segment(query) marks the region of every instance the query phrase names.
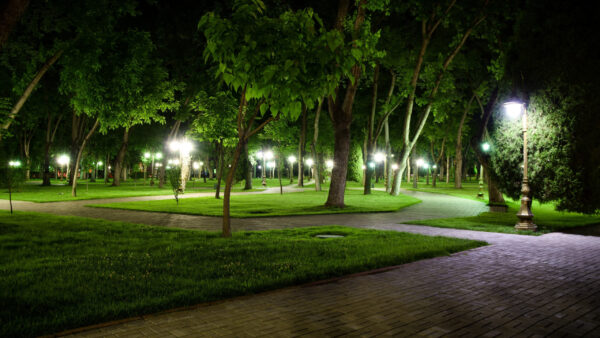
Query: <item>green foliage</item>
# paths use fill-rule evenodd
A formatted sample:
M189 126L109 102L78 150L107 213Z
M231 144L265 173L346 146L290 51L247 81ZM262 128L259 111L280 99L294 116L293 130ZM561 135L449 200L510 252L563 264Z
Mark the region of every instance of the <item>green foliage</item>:
M25 169L22 167L10 167L7 166L0 168L0 186L7 189L14 190L21 186L25 181Z
M363 171L362 167L364 162L362 152L361 145L357 142L352 142L349 156L348 165L347 180L350 181L361 182L363 175Z
M181 167L179 166L174 166L169 169L168 168L166 173L168 180L169 183L173 192L174 197L176 201L177 205L179 205L179 195L182 190L181 189L182 180L181 179Z
M327 31L318 16L310 9L295 11L286 11L279 16L274 18L267 16L264 6L260 1L235 1L234 11L231 19L222 18L213 13L209 13L203 16L198 26L206 38L206 46L204 57L217 63L216 76L221 78L234 90L244 90L247 101L264 99L265 103L261 107L260 113L265 114L268 110L274 115L280 113L290 116L293 121L301 114L302 101L310 108L314 106L317 100L333 92L343 74L349 74L357 59L368 57L357 49L350 53L350 48L341 48L344 44L342 34L337 31Z
M191 104L192 109L198 113L192 123L192 127L188 132L189 135L200 141L217 142L222 140L225 147L231 147L237 145L237 130L236 126L237 100L229 93L221 91L210 97L206 92L200 92L196 97Z

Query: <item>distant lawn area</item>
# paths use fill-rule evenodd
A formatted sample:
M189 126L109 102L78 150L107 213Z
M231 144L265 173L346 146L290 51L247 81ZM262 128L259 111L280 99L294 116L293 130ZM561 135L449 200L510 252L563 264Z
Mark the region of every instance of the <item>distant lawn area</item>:
M71 197L71 187L63 181L52 181L53 185L48 187L41 187L41 181L31 181L22 185L15 191L13 191L12 198L18 200L36 202L51 202L77 200L112 198L142 196L167 195L173 194L171 188L166 184L162 189L158 188L158 183L156 180L154 186L150 186L149 180L145 182L142 178L135 181L131 180L123 181L119 187L114 187L101 181L90 183L86 180L78 180L77 193L77 197ZM213 187L217 180L208 180L205 184L202 179L197 179L193 181L188 181L186 188L186 193L205 192L214 192ZM7 199L9 198L7 189L0 189L0 199ZM252 186L254 191L263 189L259 181ZM243 191L243 186L239 183L233 187L236 192Z
M93 324L155 312L167 309L264 291L448 254L481 246L486 243L459 239L427 236L389 231L367 230L333 226L251 232L236 232L231 239L221 238L218 233L157 227L74 217L66 217L32 213L10 213L0 210L0 333L2 337L37 336ZM336 234L346 236L341 238L315 238L319 234Z
M458 218L452 218L434 219L418 221L411 221L411 224L416 224L440 227L504 233L514 233L530 235L537 235L595 224L600 224L600 216L556 211L553 204L544 204L534 201L532 205L532 211L534 215L534 222L538 227L538 232L522 231L517 231L513 228L517 221L516 214L521 203L507 199L509 210L505 213L498 213L486 212L482 213L477 216Z
M364 196L361 191L346 190L345 198L346 208L329 208L324 206L327 196L327 191L309 191L279 194L259 194L231 196L231 216L236 218L249 217L281 216L294 215L379 212L391 212L420 202L420 200L406 195L392 196L384 192L374 191L372 195ZM222 199L218 200L212 197L193 198L181 199L178 206L174 200L163 200L116 203L91 204L94 207L111 208L171 213L189 214L211 216L222 216Z
M445 183L445 181L438 181L435 188L432 187L431 178L428 186L424 180L420 180L417 189L412 188L412 182L402 182L402 188L412 191L418 191L435 193L451 195L457 197L480 201L488 203L488 198L487 185L484 184L483 193L485 194L483 199L478 198L477 195L479 191L479 184L475 181L462 182L463 189L458 189L454 188L454 182Z

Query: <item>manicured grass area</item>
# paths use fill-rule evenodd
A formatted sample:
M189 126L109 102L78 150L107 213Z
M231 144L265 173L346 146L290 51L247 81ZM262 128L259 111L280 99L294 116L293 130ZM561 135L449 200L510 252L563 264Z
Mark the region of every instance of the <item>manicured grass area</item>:
M263 291L443 255L484 245L480 242L440 237L432 237L389 231L364 230L335 226L235 233L232 239L223 239L216 233L155 227L92 219L31 213L16 213L12 216L2 210L0 214L0 321L0 336L30 336L53 333L72 328L203 302ZM314 235L334 233L347 236L342 238L319 239Z
M554 205L550 204L541 204L535 201L532 203L532 211L534 215L534 222L538 227L538 232L520 231L518 232L513 228L517 221L516 214L519 208L520 204L511 200L506 200L509 207L508 213L497 213L487 212L471 217L435 219L419 221L411 221L412 224L417 224L441 227L483 231L535 235L541 234L594 224L600 224L600 216L588 215L573 213L561 212L554 210Z
M19 200L35 202L47 202L94 199L142 196L167 195L173 194L170 188L167 184L160 190L156 181L154 186L149 186L149 180L145 183L141 178L135 181L131 180L124 182L118 188L98 181L90 184L87 180L78 181L77 197L71 197L71 187L62 181L53 182L53 186L45 187L40 186L41 181L32 181L20 186L17 191L13 191L12 198L15 200ZM203 192L209 192L214 191L213 187L217 180L209 180L205 183L201 180L188 181L186 189L186 193ZM0 199L9 199L8 190L0 189ZM234 191L243 191L243 186L239 183L234 186ZM260 184L252 186L254 191L262 190L262 186Z
M279 194L258 194L231 196L231 217L255 217L295 215L348 213L375 212L385 212L396 211L404 207L420 202L420 200L405 195L391 196L384 192L374 191L372 195L364 196L361 191L346 190L345 198L346 208L330 208L323 206L328 196L326 191L317 192L313 191ZM191 214L211 216L222 216L222 201L211 197L181 199L178 206L174 200L144 201L120 203L95 204L91 206L98 207L139 210L172 213Z
M435 188L432 187L430 178L430 183L428 186L425 181L419 181L417 189L412 188L412 182L402 182L402 188L407 190L418 191L451 195L457 197L480 201L488 203L488 198L487 185L484 184L483 192L484 194L484 199L476 198L479 191L479 186L478 182L472 181L462 183L463 189L458 189L454 188L454 182L450 181L448 184L443 181L438 181Z

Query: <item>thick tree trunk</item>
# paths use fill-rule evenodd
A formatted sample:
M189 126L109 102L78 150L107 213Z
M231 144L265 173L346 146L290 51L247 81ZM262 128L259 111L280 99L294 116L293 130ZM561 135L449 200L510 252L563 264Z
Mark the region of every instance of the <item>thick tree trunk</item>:
M222 139L217 143L218 155L218 160L217 179L215 197L216 199L220 199L220 189L222 177L223 169L223 152L224 154L223 145L223 141ZM231 175L231 171L235 171L232 167L228 176ZM239 158L240 154L238 154Z
M321 170L322 162L317 155L316 146L318 140L319 130L319 125L320 115L322 104L322 99L318 106L315 114L314 129L313 139L311 143L311 150L312 156L315 162L314 178L315 182L315 191L321 191Z
M331 184L327 201L325 205L331 207L345 207L344 200L344 195L346 183L347 168L351 137L350 130L350 120L345 123L338 123L334 124L334 134L335 138L334 149L334 165L332 172Z
M98 127L99 125L99 121L97 118L94 124L87 134L86 134L81 143L78 150L74 168L73 169L74 174L78 171L81 158L87 142L93 134ZM72 190L72 196L75 197L77 196L76 192L77 186L77 175L73 175Z
M446 177L445 175L446 184L449 184L450 172L450 156L451 155L447 154L446 161Z
M244 151L246 164L245 179L245 183L244 190L251 190L252 188L252 166L248 152L248 145L246 142L244 145Z
M389 123L387 117L384 122L384 131L385 143L386 161L385 172L386 170L385 180L386 192L389 193L391 192L391 183L393 174L392 165L391 147L389 135Z
M3 130L7 130L15 119L16 116L31 94L33 90L37 85L41 79L51 66L59 59L63 52L63 50L60 50L47 60L43 66L40 69L31 81L17 102L13 107L7 117L5 123L2 124L1 129ZM0 134L0 140L2 135Z
M113 180L112 186L120 186L121 178L121 173L122 171L124 158L126 154L127 150L129 137L131 128L126 127L124 131L122 143L121 145L115 161L114 170L115 174Z
M419 174L418 170L419 168L418 167L416 155L416 149L414 146L412 152L414 178L413 179L413 187L414 189L418 188L418 174Z
M305 152L306 137L307 119L307 108L303 103L302 105L301 126L301 130L298 149L298 186L303 188L304 184L304 167L303 167Z
M371 167L370 164L375 162L374 161L373 157L375 149L375 135L374 130L375 126L375 117L377 102L378 86L379 68L379 64L377 64L374 69L373 86L371 108L371 110L367 125L367 143L365 148L366 152L365 156L366 160L366 174L364 187L363 191L364 195L371 194L371 183L372 177L374 173L375 167Z
M243 136L238 140L238 143L234 151L233 156L231 167L226 178L226 182L225 186L223 202L223 216L222 237L231 237L232 233L230 223L230 200L231 190L235 173L240 155L245 143L247 142Z
M109 175L110 171L109 168L110 158L109 154L106 154L106 156L104 164L104 182L105 184L109 183Z

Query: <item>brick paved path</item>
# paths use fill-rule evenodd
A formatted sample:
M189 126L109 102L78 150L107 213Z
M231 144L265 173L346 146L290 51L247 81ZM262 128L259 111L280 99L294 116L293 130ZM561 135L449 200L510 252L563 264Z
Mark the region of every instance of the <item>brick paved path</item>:
M235 227L250 229L327 224L337 224L484 240L491 245L451 255L405 264L388 271L375 274L353 276L321 284L295 287L198 306L197 308L136 318L126 323L80 332L78 336L90 337L103 336L115 337L130 336L178 337L185 336L334 336L338 335L375 336L383 335L410 336L600 336L600 237L593 237L555 233L536 237L397 224L413 219L475 214L484 209L481 203L436 194L412 193L425 201L396 213L307 216L236 220ZM120 215L138 214L136 222L204 229L214 229L220 218L191 216L181 218L175 215L129 212ZM72 214L90 210L82 205L71 209ZM59 208L55 202L54 213L68 213L67 207ZM95 209L110 218L104 209Z

